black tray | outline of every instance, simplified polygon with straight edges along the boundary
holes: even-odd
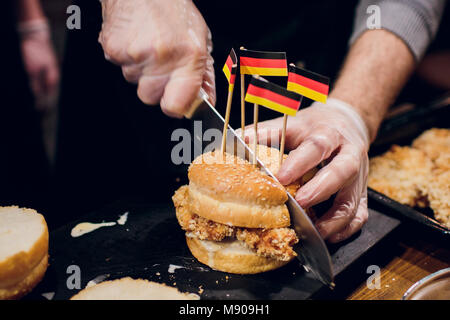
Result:
[[[26,299],[36,300],[45,299],[41,294],[52,293],[52,298],[56,300],[68,299],[80,290],[68,288],[67,283],[74,272],[67,269],[72,265],[79,266],[81,273],[81,288],[85,287],[89,281],[101,275],[108,275],[106,280],[124,277],[142,278],[176,287],[182,291],[197,293],[202,290],[201,299],[237,299],[241,300],[254,299],[303,299],[320,298],[321,294],[329,293],[329,289],[307,272],[303,268],[296,259],[284,267],[273,271],[255,275],[237,275],[216,271],[196,261],[187,247],[184,234],[176,219],[173,204],[157,204],[134,200],[124,200],[87,215],[50,233],[50,264],[44,279]],[[369,221],[364,225],[362,230],[346,241],[329,247],[333,265],[333,272],[336,277],[400,225],[400,221],[375,210],[370,209]],[[91,222],[114,221],[125,212],[129,212],[126,224],[101,228],[77,238],[71,237],[70,232],[77,223],[86,221]],[[170,273],[170,264],[183,267]]]
[[[405,217],[441,233],[447,236],[450,236],[450,230],[445,226],[436,220],[426,214],[408,206],[402,204],[390,198],[385,195],[374,190],[368,187],[368,195],[369,199],[376,202],[382,206],[386,207],[400,214]]]
[[[402,146],[411,145],[412,141],[424,131],[433,127],[442,128],[449,128],[450,122],[450,93],[443,97],[427,105],[417,106],[412,110],[399,114],[388,119],[382,123],[378,137],[371,147],[369,156],[374,156],[382,154],[390,148],[393,143]],[[450,236],[450,229],[431,217],[432,213],[431,209],[420,211],[400,203],[368,187],[368,195],[369,199],[385,208],[390,209],[399,214],[409,219],[441,233],[446,236]]]

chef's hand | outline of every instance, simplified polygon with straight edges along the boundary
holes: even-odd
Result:
[[[283,163],[277,175],[278,179],[283,185],[287,185],[301,177],[308,171],[328,159],[329,161],[312,179],[299,189],[295,197],[301,206],[307,208],[322,202],[337,192],[333,206],[315,223],[322,237],[330,242],[338,242],[344,240],[359,230],[368,219],[367,194],[368,159],[369,139],[367,127],[362,119],[355,109],[340,100],[329,98],[327,104],[315,103],[310,107],[302,110],[294,117],[289,117],[286,134],[286,149],[291,150],[288,157]],[[258,141],[270,143],[270,136],[278,139],[281,135],[282,117],[258,124]],[[247,141],[252,142],[254,137],[254,130],[245,130]]]
[[[210,54],[212,49],[211,34],[202,16],[191,0],[102,0],[103,16],[103,26],[99,37],[99,41],[103,47],[106,59],[121,66],[124,76],[129,82],[138,83],[138,96],[144,103],[153,105],[160,103],[163,112],[170,116],[181,117],[188,111],[192,103],[196,98],[200,88],[203,87],[210,97],[211,102],[215,103],[215,88],[213,60]]]
[[[35,98],[35,104],[39,111],[43,111],[52,105],[56,98],[58,87],[60,72],[59,67],[51,40],[50,31],[48,22],[44,19],[21,22],[18,26],[18,29],[21,41],[21,50],[25,68],[29,78],[31,88]]]

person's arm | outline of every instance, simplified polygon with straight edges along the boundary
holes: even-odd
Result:
[[[352,45],[334,88],[330,94],[330,98],[336,98],[349,104],[357,110],[366,124],[369,131],[370,141],[374,141],[379,126],[388,108],[392,103],[408,79],[415,67],[415,62],[413,54],[402,40],[387,30],[371,30],[366,32]]]
[[[360,0],[356,12],[353,32],[350,38],[351,47],[340,75],[330,96],[347,102],[359,111],[368,127],[371,141],[375,139],[377,130],[388,108],[393,102],[414,69],[417,62],[421,60],[428,46],[436,35],[445,4],[445,0]],[[378,15],[378,19],[372,20],[374,15]],[[374,21],[380,24],[378,26],[374,25]]]
[[[17,22],[17,28],[21,43],[21,48],[24,65],[29,77],[31,88],[35,98],[35,103],[39,110],[45,109],[52,105],[56,98],[59,79],[59,67],[51,40],[49,24],[43,11],[39,0],[19,0],[16,2]]]
[[[16,4],[17,6],[17,18],[19,22],[29,21],[36,20],[46,20],[46,18],[41,6],[39,0],[17,0]]]

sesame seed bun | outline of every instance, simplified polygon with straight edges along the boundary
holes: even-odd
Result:
[[[189,168],[189,197],[192,211],[205,218],[217,222],[238,227],[257,228],[270,228],[285,227],[290,225],[290,219],[288,210],[285,204],[287,200],[287,194],[285,188],[271,177],[265,174],[253,165],[228,154],[224,158],[220,152],[210,152],[195,159]]]

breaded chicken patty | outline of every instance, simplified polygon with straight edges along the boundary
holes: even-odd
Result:
[[[299,241],[294,230],[287,228],[263,229],[234,227],[212,221],[199,216],[190,210],[188,198],[188,186],[184,186],[177,190],[173,198],[176,210],[176,215],[179,223],[182,228],[188,235],[201,240],[205,240],[220,241],[227,237],[235,237],[244,243],[247,247],[255,252],[259,255],[272,258],[283,261],[288,261],[297,254],[291,247]]]
[[[427,188],[433,167],[433,163],[421,150],[393,145],[389,151],[382,155],[370,159],[368,186],[403,204],[413,206],[426,207],[428,204],[426,200],[427,192]]]
[[[443,156],[447,155],[447,160],[450,155],[450,129],[433,128],[424,132],[418,137],[413,141],[412,147],[423,151],[431,160],[435,161],[439,158]],[[444,162],[441,163],[444,165]],[[449,163],[446,164],[449,165]]]

